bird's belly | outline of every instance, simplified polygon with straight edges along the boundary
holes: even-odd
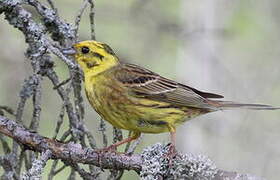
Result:
[[[191,110],[187,113],[186,109],[176,108],[171,106],[168,103],[155,101],[143,98],[138,98],[129,96],[121,91],[113,88],[107,89],[109,88],[103,89],[99,87],[94,91],[87,91],[87,95],[89,100],[91,104],[101,117],[110,123],[114,126],[118,128],[146,133],[159,133],[166,132],[170,131],[170,126],[174,127],[183,122],[194,117],[192,113],[195,111]]]

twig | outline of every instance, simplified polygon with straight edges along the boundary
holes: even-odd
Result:
[[[90,4],[90,11],[89,15],[90,21],[91,37],[92,40],[96,40],[95,27],[95,23],[94,19],[95,13],[95,9],[94,9],[95,7],[94,0],[88,0],[88,1]]]
[[[52,9],[55,10],[56,14],[57,13],[57,9],[56,9],[54,4],[52,0],[47,0],[47,1]]]
[[[72,132],[71,132],[76,142],[79,138],[80,140],[79,136],[81,136],[81,133],[79,129],[81,129],[80,124],[77,124],[77,118],[78,118],[76,113],[74,113],[74,110],[69,98],[69,97],[63,88],[60,86],[61,87],[57,88],[57,91],[60,96],[62,100],[65,104],[66,111],[68,115],[70,123],[70,127]],[[59,82],[58,77],[54,70],[49,70],[47,74],[48,78],[51,80],[55,87],[56,86],[60,83]]]
[[[88,172],[82,168],[80,167],[76,164],[70,164],[70,165],[74,170],[78,172],[81,177],[85,180],[89,180],[96,179],[98,176],[100,172],[97,174],[93,174]]]
[[[48,150],[44,152],[43,151],[41,157],[33,162],[31,167],[28,172],[24,173],[21,179],[25,180],[34,179],[39,179],[37,180],[41,179],[42,173],[47,161],[48,161],[51,156],[51,154],[52,154],[50,150]]]
[[[41,102],[42,98],[41,89],[42,91],[41,83],[42,79],[41,75],[37,74],[34,74],[33,77],[36,81],[36,84],[33,91],[33,99],[32,97],[33,103],[33,114],[31,122],[29,128],[34,131],[37,131],[38,127],[39,127],[41,110]],[[30,162],[33,162],[35,160],[36,156],[33,151],[29,153],[29,158]],[[20,158],[19,167],[18,165],[19,171],[18,173],[20,173],[20,172],[23,159]],[[39,72],[40,70],[40,66],[35,66],[34,68],[38,69],[36,70],[35,71]],[[37,61],[37,63],[39,62],[41,61]]]
[[[65,105],[63,104],[60,111],[58,121],[57,119],[55,130],[53,137],[53,139],[56,139],[60,129],[63,122],[63,120],[65,112]]]
[[[84,122],[84,112],[85,114],[83,99],[81,94],[82,86],[81,88],[82,78],[81,73],[80,73],[78,68],[74,70],[70,70],[70,75],[72,80],[72,84],[74,95],[74,99],[75,111],[77,115],[78,119],[77,117],[76,121],[77,119],[76,123],[79,124],[81,125],[79,126],[83,126]],[[84,139],[83,140],[84,142]]]
[[[89,142],[90,147],[94,149],[98,148],[97,147],[96,142],[91,132],[85,127],[84,128],[85,132],[88,140]]]
[[[108,145],[108,139],[106,133],[106,126],[105,122],[101,117],[100,120],[98,131],[100,131],[102,135],[103,147],[107,147]]]
[[[136,148],[141,141],[143,137],[142,133],[141,136],[136,140],[129,146],[126,147],[128,148],[124,151],[128,154],[133,154]]]
[[[65,131],[59,140],[62,142],[65,142],[67,138],[71,135],[71,130],[66,130],[68,131]]]
[[[5,154],[9,154],[11,151],[10,147],[9,147],[8,143],[5,139],[1,133],[0,135],[0,139],[2,146],[2,148]]]
[[[67,166],[68,165],[64,165],[58,169],[54,171],[54,175],[55,175],[59,173],[64,170]]]
[[[83,0],[83,2],[76,16],[74,28],[75,30],[75,36],[77,41],[78,36],[78,32],[81,19],[82,16],[84,12],[87,7],[88,3],[88,0]]]
[[[72,78],[67,78],[67,79],[63,81],[56,86],[53,87],[54,90],[58,89],[59,87],[64,85],[68,83],[71,79]]]
[[[56,139],[60,129],[63,122],[64,117],[65,113],[65,103],[63,102],[59,115],[59,117],[57,121],[55,131],[53,137],[53,139]],[[66,91],[66,96],[69,96],[69,94],[71,91],[71,84],[68,84],[68,86],[65,91]],[[67,81],[63,81],[62,83],[61,83],[53,89],[58,89],[61,85],[64,82],[65,82]],[[71,78],[68,78],[68,80],[71,80]]]
[[[66,46],[72,43],[75,38],[74,28],[69,24],[63,21],[57,16],[55,11],[40,3],[39,1],[35,0],[26,0],[28,3],[29,4],[34,7],[41,16],[42,17],[42,21],[45,25],[47,28],[46,30],[51,33],[51,37],[56,41],[57,41],[62,45],[66,45]]]
[[[20,101],[18,104],[16,115],[16,122],[22,124],[22,118],[24,109],[27,99],[34,95],[35,90],[37,86],[38,78],[37,80],[36,75],[32,74],[29,78],[25,80],[21,90],[20,93]],[[12,153],[16,156],[18,153],[19,146],[14,140],[13,142]],[[16,170],[17,174],[20,174],[22,162],[18,162],[18,159],[16,159],[14,163],[16,164]],[[21,158],[20,160],[22,160]]]
[[[42,78],[41,75],[34,75],[34,79],[35,77],[37,81],[36,84],[35,88],[34,86],[33,103],[33,114],[32,119],[30,125],[30,129],[36,131],[38,131],[37,130],[39,126],[40,116],[41,110],[41,106],[42,94],[41,89],[42,91],[41,82]]]
[[[58,163],[58,160],[54,160],[52,164],[51,169],[48,175],[48,180],[52,180],[55,175],[56,175],[55,170]]]
[[[31,168],[32,164],[31,165],[31,161],[28,160],[26,151],[25,150],[21,150],[19,157],[19,165],[17,166],[22,167],[23,163],[25,164],[25,169],[26,171]]]
[[[115,143],[122,140],[123,138],[122,131],[120,129],[113,127],[113,143]],[[110,169],[110,174],[107,179],[109,180],[111,179],[115,179],[115,177],[120,177],[123,173],[123,171],[121,170],[112,169],[111,171]]]
[[[76,172],[74,168],[71,168],[71,171],[67,179],[68,180],[75,180],[76,178]]]
[[[0,163],[3,168],[5,172],[2,176],[1,179],[14,180],[19,180],[19,176],[17,174],[15,170],[15,164],[14,164],[16,157],[14,154],[10,153],[10,154],[4,156],[0,156]]]
[[[120,129],[113,127],[113,143],[115,143],[122,140],[123,138],[122,131]]]
[[[75,61],[71,60],[62,53],[58,48],[53,45],[52,45],[50,41],[45,39],[44,42],[44,43],[48,48],[51,52],[64,61],[71,69],[74,69],[78,66],[73,62]],[[60,83],[58,83],[55,87],[59,86]]]
[[[16,114],[12,108],[7,106],[1,106],[0,104],[0,110],[3,110],[8,113],[14,116],[16,116]],[[3,115],[3,114],[2,113],[2,115]]]

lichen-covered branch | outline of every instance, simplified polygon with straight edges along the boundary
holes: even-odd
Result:
[[[22,145],[27,149],[32,150],[38,152],[42,152],[51,151],[52,156],[50,157],[53,159],[59,159],[67,162],[71,164],[72,162],[79,163],[90,164],[104,168],[109,169],[121,169],[134,170],[140,172],[141,168],[142,161],[140,156],[134,155],[128,156],[124,154],[119,154],[107,152],[108,153],[102,153],[98,151],[94,150],[90,148],[82,148],[81,144],[76,144],[72,142],[66,144],[53,139],[46,138],[39,135],[37,133],[31,132],[22,126],[11,120],[5,117],[0,116],[0,132],[12,138]]]
[[[29,170],[29,171],[24,174],[23,175],[22,179],[24,180],[35,179],[41,179],[42,177],[41,178],[43,168],[45,167],[46,163],[51,156],[52,154],[50,150],[48,150],[44,152],[43,151],[41,157],[33,162],[32,165],[32,166]]]
[[[204,156],[186,155],[179,154],[174,160],[174,164],[170,167],[169,161],[166,157],[166,153],[168,152],[168,146],[157,144],[144,150],[142,154],[138,155],[127,155],[122,153],[104,152],[97,151],[90,148],[83,148],[80,144],[76,144],[72,142],[68,143],[63,143],[56,140],[47,138],[33,132],[31,132],[27,129],[13,121],[3,116],[0,116],[0,133],[1,133],[12,138],[22,145],[27,149],[34,151],[43,153],[41,159],[33,163],[32,169],[25,176],[34,172],[37,166],[43,166],[48,158],[59,159],[70,165],[74,163],[73,167],[81,173],[89,176],[89,174],[79,167],[77,167],[76,163],[90,164],[106,169],[125,170],[133,170],[139,173],[143,179],[155,179],[159,178],[170,179],[176,178],[177,179],[213,179],[222,180],[226,179],[231,180],[244,180],[248,179],[253,180],[260,180],[262,179],[249,175],[243,175],[233,172],[229,172],[217,169],[213,162]],[[33,173],[37,176],[39,173]],[[1,160],[4,161],[3,157]]]

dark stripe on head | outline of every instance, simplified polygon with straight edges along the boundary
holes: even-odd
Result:
[[[102,60],[104,57],[104,56],[98,53],[94,52],[93,51],[92,55]]]
[[[112,55],[116,55],[115,54],[111,47],[106,44],[103,43],[102,45],[105,51],[110,54]]]

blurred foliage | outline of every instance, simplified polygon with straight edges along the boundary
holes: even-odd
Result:
[[[229,2],[225,0],[214,0],[209,2],[190,0],[188,5],[185,0],[130,0],[122,1],[96,0],[96,6],[95,19],[97,40],[109,43],[123,61],[139,64],[163,75],[202,89],[224,94],[228,100],[257,103],[262,102],[280,106],[280,84],[279,80],[280,72],[279,49],[280,3],[276,0],[263,1],[259,0],[253,1],[248,0]],[[209,156],[220,167],[245,173],[249,173],[275,180],[280,176],[280,154],[279,131],[280,123],[279,118],[280,112],[271,112],[235,111],[233,112],[218,112],[198,118],[178,128],[178,149],[196,154],[202,153]],[[26,46],[23,35],[8,24],[1,14],[0,23],[0,41],[2,45],[0,49],[0,105],[7,105],[15,109],[18,101],[18,95],[23,80],[31,71],[28,60],[23,56]],[[59,99],[53,90],[50,82],[44,81],[42,118],[40,128],[40,134],[51,137],[60,109]],[[73,22],[82,1],[59,0],[55,1],[59,14],[69,22]],[[91,108],[87,101],[86,122],[98,139],[101,148],[101,136],[98,131],[99,117]],[[145,135],[143,141],[137,149],[139,153],[146,146],[156,142],[168,142],[167,133],[158,135]],[[79,34],[79,40],[85,40],[90,38],[89,20],[86,14],[81,23]],[[68,77],[68,71],[65,65],[56,59],[56,69],[62,81]],[[130,179],[137,176],[132,172],[126,172],[123,179]],[[23,119],[28,123],[31,117],[31,110],[26,112]],[[68,172],[64,171],[55,179],[63,179]],[[196,27],[205,27],[210,19],[211,28],[201,29]],[[113,130],[109,124],[107,128],[110,135]],[[207,52],[208,48],[213,50],[208,58]],[[67,127],[67,118],[62,126]],[[200,17],[194,15],[204,12]],[[36,13],[33,9],[34,15],[36,20]],[[207,61],[201,58],[202,54]],[[48,179],[46,173],[44,179]],[[211,38],[207,37],[211,33]]]

